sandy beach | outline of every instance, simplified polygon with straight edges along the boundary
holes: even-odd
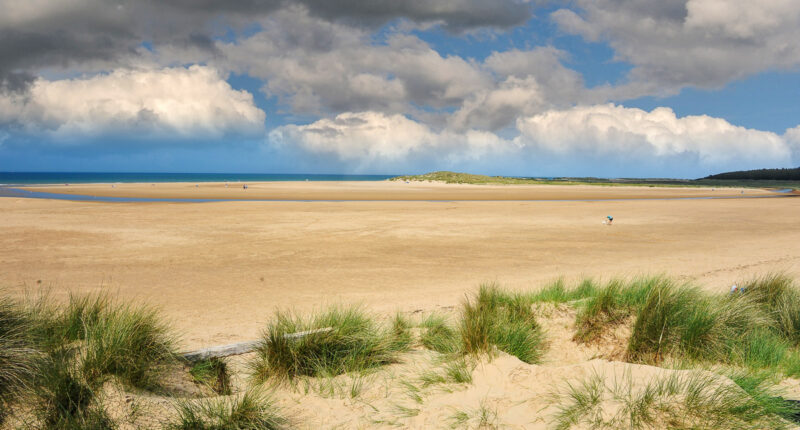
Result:
[[[334,202],[97,203],[0,197],[0,285],[16,294],[46,286],[57,299],[69,292],[105,291],[160,306],[183,335],[183,347],[190,348],[254,339],[276,307],[307,311],[330,303],[357,302],[376,312],[430,310],[450,307],[483,282],[495,282],[512,289],[532,289],[560,277],[572,280],[586,276],[601,279],[642,274],[664,273],[714,289],[726,289],[733,281],[772,271],[784,271],[794,275],[800,271],[800,231],[797,227],[800,198],[688,200],[641,200],[674,197],[741,196],[740,189],[664,188],[580,186],[482,186],[387,182],[287,182],[250,184],[246,192],[236,185],[210,184],[104,184],[34,187],[42,191],[119,196],[218,198],[246,194],[248,198],[354,200]],[[558,199],[619,199],[591,201],[517,201],[521,199],[551,200]],[[769,195],[770,191],[745,190],[745,195]],[[602,224],[606,214],[615,216],[612,227]]]
[[[295,200],[366,201],[500,201],[526,200],[636,199],[686,198],[771,195],[768,190],[731,188],[611,186],[575,185],[490,185],[446,184],[430,182],[376,181],[325,181],[301,182],[276,182],[246,183],[239,182],[171,183],[63,184],[21,187],[28,190],[53,193],[110,197],[177,199]]]

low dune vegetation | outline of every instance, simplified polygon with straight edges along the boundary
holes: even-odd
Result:
[[[278,312],[267,329],[257,351],[257,357],[251,364],[255,381],[262,382],[272,379],[293,379],[299,376],[334,376],[348,372],[363,371],[397,361],[399,353],[408,349],[410,338],[407,334],[405,324],[402,319],[396,319],[392,327],[379,327],[373,318],[357,307],[334,307],[310,319]],[[293,338],[292,333],[308,333],[301,337]]]
[[[454,309],[416,314],[374,315],[358,306],[334,306],[306,315],[277,311],[267,324],[257,348],[239,359],[213,358],[187,363],[177,351],[178,338],[155,308],[123,303],[103,294],[74,295],[59,303],[45,295],[20,300],[0,295],[0,428],[82,429],[145,428],[198,429],[273,429],[309,426],[282,401],[285,397],[299,398],[358,399],[371,411],[358,422],[377,425],[414,426],[425,412],[428,399],[471,388],[493,360],[511,358],[522,366],[560,366],[546,359],[552,348],[603,348],[612,342],[623,352],[608,359],[623,360],[635,369],[658,369],[648,377],[598,372],[590,376],[568,375],[533,414],[542,414],[547,428],[790,428],[800,413],[796,403],[782,399],[781,381],[800,376],[800,289],[788,275],[772,274],[740,283],[736,292],[715,293],[662,276],[598,282],[588,279],[570,286],[561,280],[534,291],[509,291],[489,283],[466,295]],[[443,427],[502,427],[503,409],[483,398],[478,405],[455,405]],[[571,334],[557,339],[546,327],[558,315],[571,315]],[[137,399],[144,399],[160,407],[139,413]],[[108,401],[123,392],[122,408]]]
[[[455,325],[450,325],[443,316],[434,314],[427,317],[421,324],[424,330],[420,339],[423,346],[443,354],[479,356],[485,354],[491,355],[498,350],[514,356],[527,363],[537,363],[544,349],[544,336],[529,302],[521,295],[504,292],[496,285],[481,285],[475,297],[466,297],[462,303],[458,320]]]

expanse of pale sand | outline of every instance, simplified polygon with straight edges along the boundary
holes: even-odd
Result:
[[[560,276],[573,281],[588,275],[598,279],[660,273],[695,282],[711,290],[724,291],[735,281],[774,271],[800,274],[800,198],[689,200],[644,200],[640,199],[730,194],[741,195],[740,190],[572,186],[490,187],[378,182],[374,183],[285,183],[251,184],[246,193],[264,191],[263,198],[357,200],[356,195],[383,199],[442,200],[449,201],[239,202],[189,203],[108,203],[0,198],[0,285],[15,294],[45,286],[59,299],[69,292],[109,291],[125,300],[148,302],[159,306],[183,335],[182,346],[187,349],[256,338],[275,308],[309,311],[333,303],[362,303],[367,309],[383,316],[398,310],[414,317],[436,310],[450,311],[482,282],[495,282],[512,289],[534,289]],[[554,409],[545,399],[566,381],[596,373],[615,378],[630,374],[638,385],[667,370],[617,362],[621,350],[604,350],[572,343],[574,312],[543,319],[551,343],[542,365],[528,365],[506,355],[476,368],[472,385],[424,391],[422,405],[415,402],[399,381],[435,364],[428,353],[417,350],[406,356],[403,362],[365,382],[363,394],[354,400],[346,394],[348,382],[343,380],[339,394],[325,396],[281,389],[278,400],[297,418],[300,427],[349,428],[376,426],[375,419],[415,428],[445,426],[456,411],[476,412],[483,405],[497,414],[496,423],[508,428],[545,428]],[[115,185],[62,186],[64,191],[98,194],[102,191],[149,197],[209,197],[234,191],[221,185]],[[493,191],[513,195],[510,201],[466,201]],[[620,199],[604,201],[514,201],[524,199]],[[165,408],[169,400],[145,395],[153,408]],[[416,415],[403,418],[399,406],[418,410]],[[606,214],[615,216],[613,226],[602,224]],[[747,190],[745,195],[769,194],[765,191]],[[241,370],[242,357],[232,363]]]

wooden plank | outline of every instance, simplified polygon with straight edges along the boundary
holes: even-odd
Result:
[[[261,342],[260,340],[257,341],[249,341],[213,347],[187,352],[181,353],[181,357],[190,362],[194,362],[207,359],[227,357],[228,356],[244,354],[255,350]],[[283,336],[288,339],[295,339],[312,334],[327,332],[332,331],[332,327],[317,329],[287,334]]]

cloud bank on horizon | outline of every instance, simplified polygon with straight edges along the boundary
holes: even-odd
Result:
[[[800,8],[792,0],[687,0],[668,2],[656,0],[499,1],[453,0],[355,2],[340,0],[233,2],[218,0],[73,0],[0,0],[0,170],[119,170],[335,172],[356,173],[409,173],[445,169],[497,174],[545,176],[564,175],[694,177],[727,170],[798,165],[800,161],[800,118],[795,107],[776,106],[786,119],[783,129],[746,127],[720,114],[679,115],[667,104],[644,110],[635,106],[643,100],[674,100],[690,88],[714,98],[736,83],[774,72],[800,76]]]

